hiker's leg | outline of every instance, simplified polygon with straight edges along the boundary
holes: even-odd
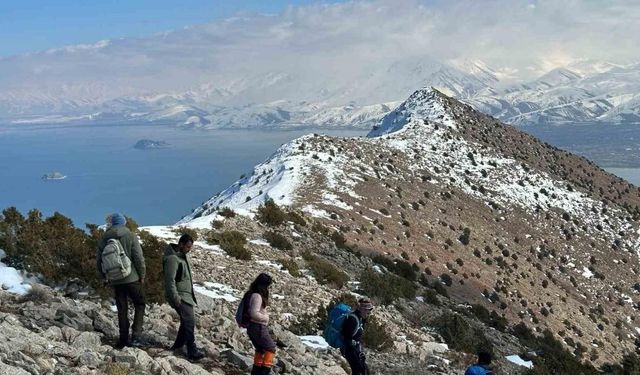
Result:
[[[253,367],[252,368],[251,375],[261,375],[264,363],[264,352],[260,352],[256,350],[255,354],[254,355]]]
[[[133,302],[135,310],[133,323],[132,328],[132,333],[133,337],[141,338],[140,337],[142,333],[143,326],[143,322],[145,311],[145,297],[143,287],[140,282],[136,282],[129,285],[129,295]]]
[[[353,349],[346,349],[344,355],[345,358],[350,366],[352,375],[367,375],[366,368],[361,359],[360,354],[357,350]]]
[[[119,331],[119,344],[124,345],[128,344],[129,340],[129,330],[128,307],[128,295],[126,285],[115,285],[114,288],[114,292],[116,303],[118,317]]]
[[[184,342],[187,346],[188,350],[192,350],[196,348],[195,341],[195,331],[194,333],[195,325],[195,319],[193,307],[190,305],[183,302],[180,306],[181,327],[184,326]]]
[[[175,310],[178,314],[180,319],[180,323],[176,339],[172,347],[172,349],[181,349],[185,344],[185,325],[183,322],[183,313],[181,312],[181,308],[179,305]]]
[[[269,351],[268,351],[264,353],[263,360],[263,364],[262,371],[259,375],[267,375],[271,373],[271,370],[275,363],[275,352]]]

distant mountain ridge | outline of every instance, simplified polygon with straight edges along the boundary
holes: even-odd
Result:
[[[553,70],[530,82],[506,86],[499,78],[500,74],[480,62],[466,62],[462,64],[409,61],[389,66],[385,77],[378,74],[361,81],[347,82],[340,87],[323,88],[314,84],[310,91],[300,93],[301,97],[315,99],[297,101],[290,99],[243,103],[243,98],[260,97],[266,99],[269,95],[258,93],[273,91],[276,96],[279,91],[283,97],[292,97],[290,87],[305,83],[301,79],[282,73],[270,73],[263,76],[232,83],[228,87],[205,84],[178,94],[160,94],[138,95],[106,99],[99,84],[92,87],[67,87],[50,93],[25,90],[8,91],[0,89],[0,119],[5,122],[18,123],[115,122],[159,122],[197,128],[342,127],[369,128],[400,102],[391,100],[381,103],[374,103],[382,97],[399,99],[413,91],[409,80],[424,86],[431,86],[507,123],[521,125],[600,122],[618,124],[640,123],[640,64],[624,66],[598,62],[578,63]],[[70,90],[86,99],[68,99]],[[390,82],[400,73],[400,82]],[[376,93],[367,98],[369,89]]]

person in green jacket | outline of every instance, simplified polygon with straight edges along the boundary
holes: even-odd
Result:
[[[194,308],[197,304],[197,302],[193,288],[193,283],[190,265],[187,254],[191,251],[194,242],[192,236],[185,234],[180,237],[178,244],[169,244],[165,251],[163,262],[165,293],[166,300],[176,311],[180,318],[180,325],[175,342],[170,350],[181,350],[186,344],[187,348],[187,357],[189,360],[196,361],[204,357],[203,352],[195,345],[195,323]]]
[[[107,216],[108,228],[101,238],[98,243],[96,256],[98,273],[103,280],[114,289],[115,300],[118,314],[119,332],[119,340],[115,347],[121,349],[126,346],[142,346],[141,338],[145,308],[145,297],[143,287],[145,276],[145,262],[143,252],[137,236],[126,227],[126,218],[121,214],[115,213]],[[102,253],[109,239],[117,239],[131,263],[131,269],[130,274],[122,279],[107,281],[102,265]],[[131,341],[129,341],[129,333],[130,325],[128,313],[129,309],[128,299],[132,300],[134,307],[134,315]]]

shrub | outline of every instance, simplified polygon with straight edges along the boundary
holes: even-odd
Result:
[[[459,238],[459,241],[464,245],[468,245],[470,241],[470,237],[471,231],[469,228],[464,228],[463,233]]]
[[[198,240],[198,234],[197,230],[183,226],[179,226],[181,227],[175,228],[171,231],[178,237],[183,235],[186,234],[190,235],[193,238],[194,242]]]
[[[307,252],[303,253],[303,258],[311,270],[318,282],[335,286],[337,288],[342,288],[350,280],[347,274],[341,271],[332,263],[320,257]]]
[[[391,335],[386,325],[377,318],[375,312],[367,318],[366,328],[364,330],[363,338],[363,343],[366,348],[378,351],[386,351],[393,347],[393,340],[391,339]]]
[[[416,291],[416,287],[414,283],[406,279],[390,273],[381,274],[371,269],[362,272],[360,276],[361,287],[365,293],[371,297],[377,298],[384,304],[389,304],[400,298],[415,299]]]
[[[241,260],[251,260],[251,254],[249,250],[245,248],[246,241],[246,237],[243,233],[236,231],[225,231],[221,232],[210,232],[206,242],[213,244],[217,244],[229,255]]]
[[[266,241],[273,247],[283,250],[291,250],[293,247],[290,241],[286,237],[281,234],[274,231],[266,231],[263,235]]]
[[[452,285],[452,278],[446,273],[444,273],[440,275],[440,279],[443,283],[449,287]]]
[[[31,301],[38,305],[47,304],[51,302],[53,298],[52,294],[50,292],[47,288],[43,286],[38,284],[33,284],[29,292],[20,298],[20,302],[26,302]]]
[[[218,220],[214,220],[212,221],[211,222],[211,228],[215,230],[218,230],[223,228],[224,226],[224,221]]]
[[[434,320],[431,324],[437,331],[451,348],[458,351],[462,351],[468,353],[476,353],[481,350],[492,353],[493,349],[493,345],[487,338],[482,330],[469,324],[461,315],[450,312],[446,312]]]
[[[296,277],[301,277],[302,275],[298,266],[294,259],[287,259],[283,258],[278,261],[283,267],[286,270],[293,276]]]
[[[337,248],[344,249],[350,249],[350,248],[347,244],[347,242],[346,237],[342,233],[338,231],[334,231],[331,236],[331,238],[334,242]]]
[[[440,306],[442,304],[441,303],[437,296],[438,294],[435,290],[429,289],[428,288],[425,292],[424,296],[425,302],[436,306]]]
[[[228,218],[232,218],[236,216],[236,213],[232,209],[228,207],[225,207],[218,211],[218,214],[224,217]]]
[[[25,219],[15,208],[4,210],[0,220],[0,247],[6,251],[12,265],[28,271],[41,274],[46,283],[55,284],[71,279],[78,279],[95,290],[104,297],[113,295],[111,289],[104,287],[96,272],[96,250],[100,237],[105,233],[94,224],[86,224],[87,232],[75,227],[71,220],[57,212],[44,220],[39,210],[31,210]],[[143,231],[140,235],[147,270],[146,293],[149,302],[162,302],[164,294],[162,283],[162,259],[165,244]],[[127,218],[129,228],[137,228],[137,223],[131,218]],[[156,289],[161,292],[155,294]]]
[[[288,216],[280,208],[272,199],[268,199],[268,200],[258,207],[257,218],[260,222],[266,225],[271,226],[278,226],[282,224]]]
[[[449,298],[447,289],[445,287],[443,283],[438,280],[434,280],[432,287],[436,292],[437,293],[445,297]]]
[[[400,259],[394,260],[390,258],[380,254],[372,256],[372,259],[374,262],[383,266],[389,271],[394,273],[399,276],[411,281],[417,281],[417,273],[414,267],[408,262],[404,260]]]
[[[295,224],[302,226],[306,226],[306,221],[302,215],[297,212],[293,211],[291,211],[287,213],[287,220],[292,222]]]

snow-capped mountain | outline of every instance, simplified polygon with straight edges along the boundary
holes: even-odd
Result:
[[[639,302],[633,286],[637,277],[640,205],[637,189],[626,182],[603,171],[587,160],[556,149],[433,89],[417,91],[385,116],[366,138],[341,138],[313,135],[304,136],[282,146],[267,160],[234,184],[207,201],[182,220],[179,225],[210,222],[224,206],[245,214],[252,212],[268,199],[301,211],[322,221],[325,226],[342,232],[354,252],[402,257],[430,275],[453,279],[449,293],[462,295],[465,300],[486,303],[512,324],[523,323],[539,332],[548,329],[574,348],[590,345],[594,339],[599,340],[597,361],[610,361],[632,347],[639,326],[625,317],[634,315]],[[606,323],[604,318],[628,325],[623,336]],[[601,306],[603,313],[588,313],[585,306]],[[567,316],[571,318],[572,329],[566,329]]]

